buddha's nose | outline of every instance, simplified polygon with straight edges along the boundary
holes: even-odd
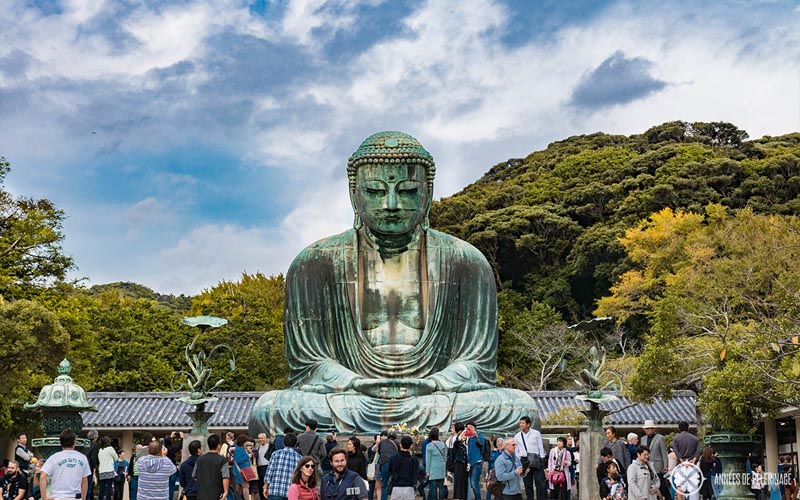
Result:
[[[388,192],[385,204],[385,209],[390,210],[398,210],[398,206],[397,195],[394,189],[389,189]]]

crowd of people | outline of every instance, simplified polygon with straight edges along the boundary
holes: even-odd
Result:
[[[209,435],[205,443],[195,439],[188,443],[188,456],[183,461],[184,435],[176,431],[159,440],[149,433],[142,435],[128,460],[125,451],[113,448],[111,438],[89,431],[90,447],[83,453],[75,450],[76,434],[68,428],[60,436],[62,451],[40,462],[27,446],[27,436],[19,434],[14,459],[5,464],[0,479],[3,500],[29,500],[70,498],[122,500],[125,487],[131,500],[174,500],[178,491],[180,500],[383,500],[412,500],[418,496],[425,500],[494,500],[522,500],[523,490],[526,500],[572,500],[579,479],[580,443],[570,435],[557,437],[554,443],[546,442],[527,416],[519,420],[519,431],[510,436],[483,436],[475,421],[453,423],[446,437],[437,426],[431,429],[415,451],[416,439],[387,430],[373,436],[372,443],[362,443],[358,437],[350,436],[342,447],[335,434],[319,435],[316,420],[308,419],[303,432],[288,428],[271,440],[263,433],[254,438],[244,434]],[[595,464],[600,500],[717,500],[721,490],[714,477],[721,472],[721,462],[709,446],[703,447],[686,422],[681,422],[669,445],[652,420],[646,420],[641,437],[634,433],[619,437],[614,426],[605,428],[606,439]],[[751,487],[757,500],[797,500],[796,473],[790,457],[780,459],[779,473],[794,480],[780,484],[780,497],[769,496],[778,490],[760,465],[751,460]],[[670,478],[677,467],[687,464],[698,465],[704,479],[700,487],[687,491],[676,489]],[[50,498],[40,494],[51,480]],[[491,481],[499,484],[490,492]]]

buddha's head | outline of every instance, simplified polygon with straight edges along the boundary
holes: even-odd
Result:
[[[435,165],[432,157],[415,138],[402,132],[388,131],[374,134],[367,138],[348,160],[348,175],[351,201],[355,214],[354,226],[358,229],[363,224],[377,235],[396,236],[412,233],[417,226],[428,227],[428,215],[432,198]]]

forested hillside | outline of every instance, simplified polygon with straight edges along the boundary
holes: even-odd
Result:
[[[501,384],[530,390],[570,388],[590,346],[601,345],[609,355],[608,369],[637,397],[646,398],[685,386],[700,391],[702,407],[712,414],[721,407],[735,418],[724,425],[743,428],[756,411],[769,411],[800,394],[800,227],[800,133],[748,141],[748,135],[731,124],[670,122],[632,136],[597,134],[567,138],[521,159],[512,159],[492,167],[482,178],[454,195],[433,203],[431,226],[471,242],[485,254],[496,274],[500,304],[500,343],[498,370]],[[2,186],[11,165],[0,157],[0,402],[0,430],[25,429],[37,431],[19,405],[33,399],[40,386],[51,381],[58,362],[67,355],[73,363],[75,380],[89,390],[140,391],[169,390],[172,374],[184,364],[183,349],[195,332],[178,321],[182,315],[211,314],[228,318],[228,326],[208,332],[202,344],[229,343],[237,355],[237,374],[230,374],[223,359],[214,362],[215,373],[227,379],[224,390],[262,390],[286,386],[287,367],[282,355],[283,276],[243,275],[240,281],[217,283],[195,297],[163,295],[136,283],[114,283],[89,287],[66,281],[67,271],[81,265],[61,250],[63,213],[49,200],[13,197]],[[610,320],[584,323],[584,328],[567,327],[595,316],[610,316]]]

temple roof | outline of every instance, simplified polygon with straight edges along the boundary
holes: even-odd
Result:
[[[191,427],[191,420],[186,414],[192,407],[176,400],[185,393],[167,392],[90,392],[87,397],[98,409],[97,413],[83,412],[84,429],[102,429],[171,430]],[[638,427],[648,418],[665,427],[677,426],[678,421],[687,421],[691,425],[696,424],[695,393],[691,391],[674,391],[672,400],[656,400],[651,404],[633,404],[626,398],[622,397],[602,407],[613,410],[626,407],[622,410],[609,416],[609,424],[627,427]],[[218,400],[207,404],[206,409],[215,412],[209,422],[209,427],[219,429],[247,429],[249,412],[263,392],[214,392]],[[538,407],[542,419],[571,407],[589,407],[574,399],[578,391],[540,391],[530,393]]]

